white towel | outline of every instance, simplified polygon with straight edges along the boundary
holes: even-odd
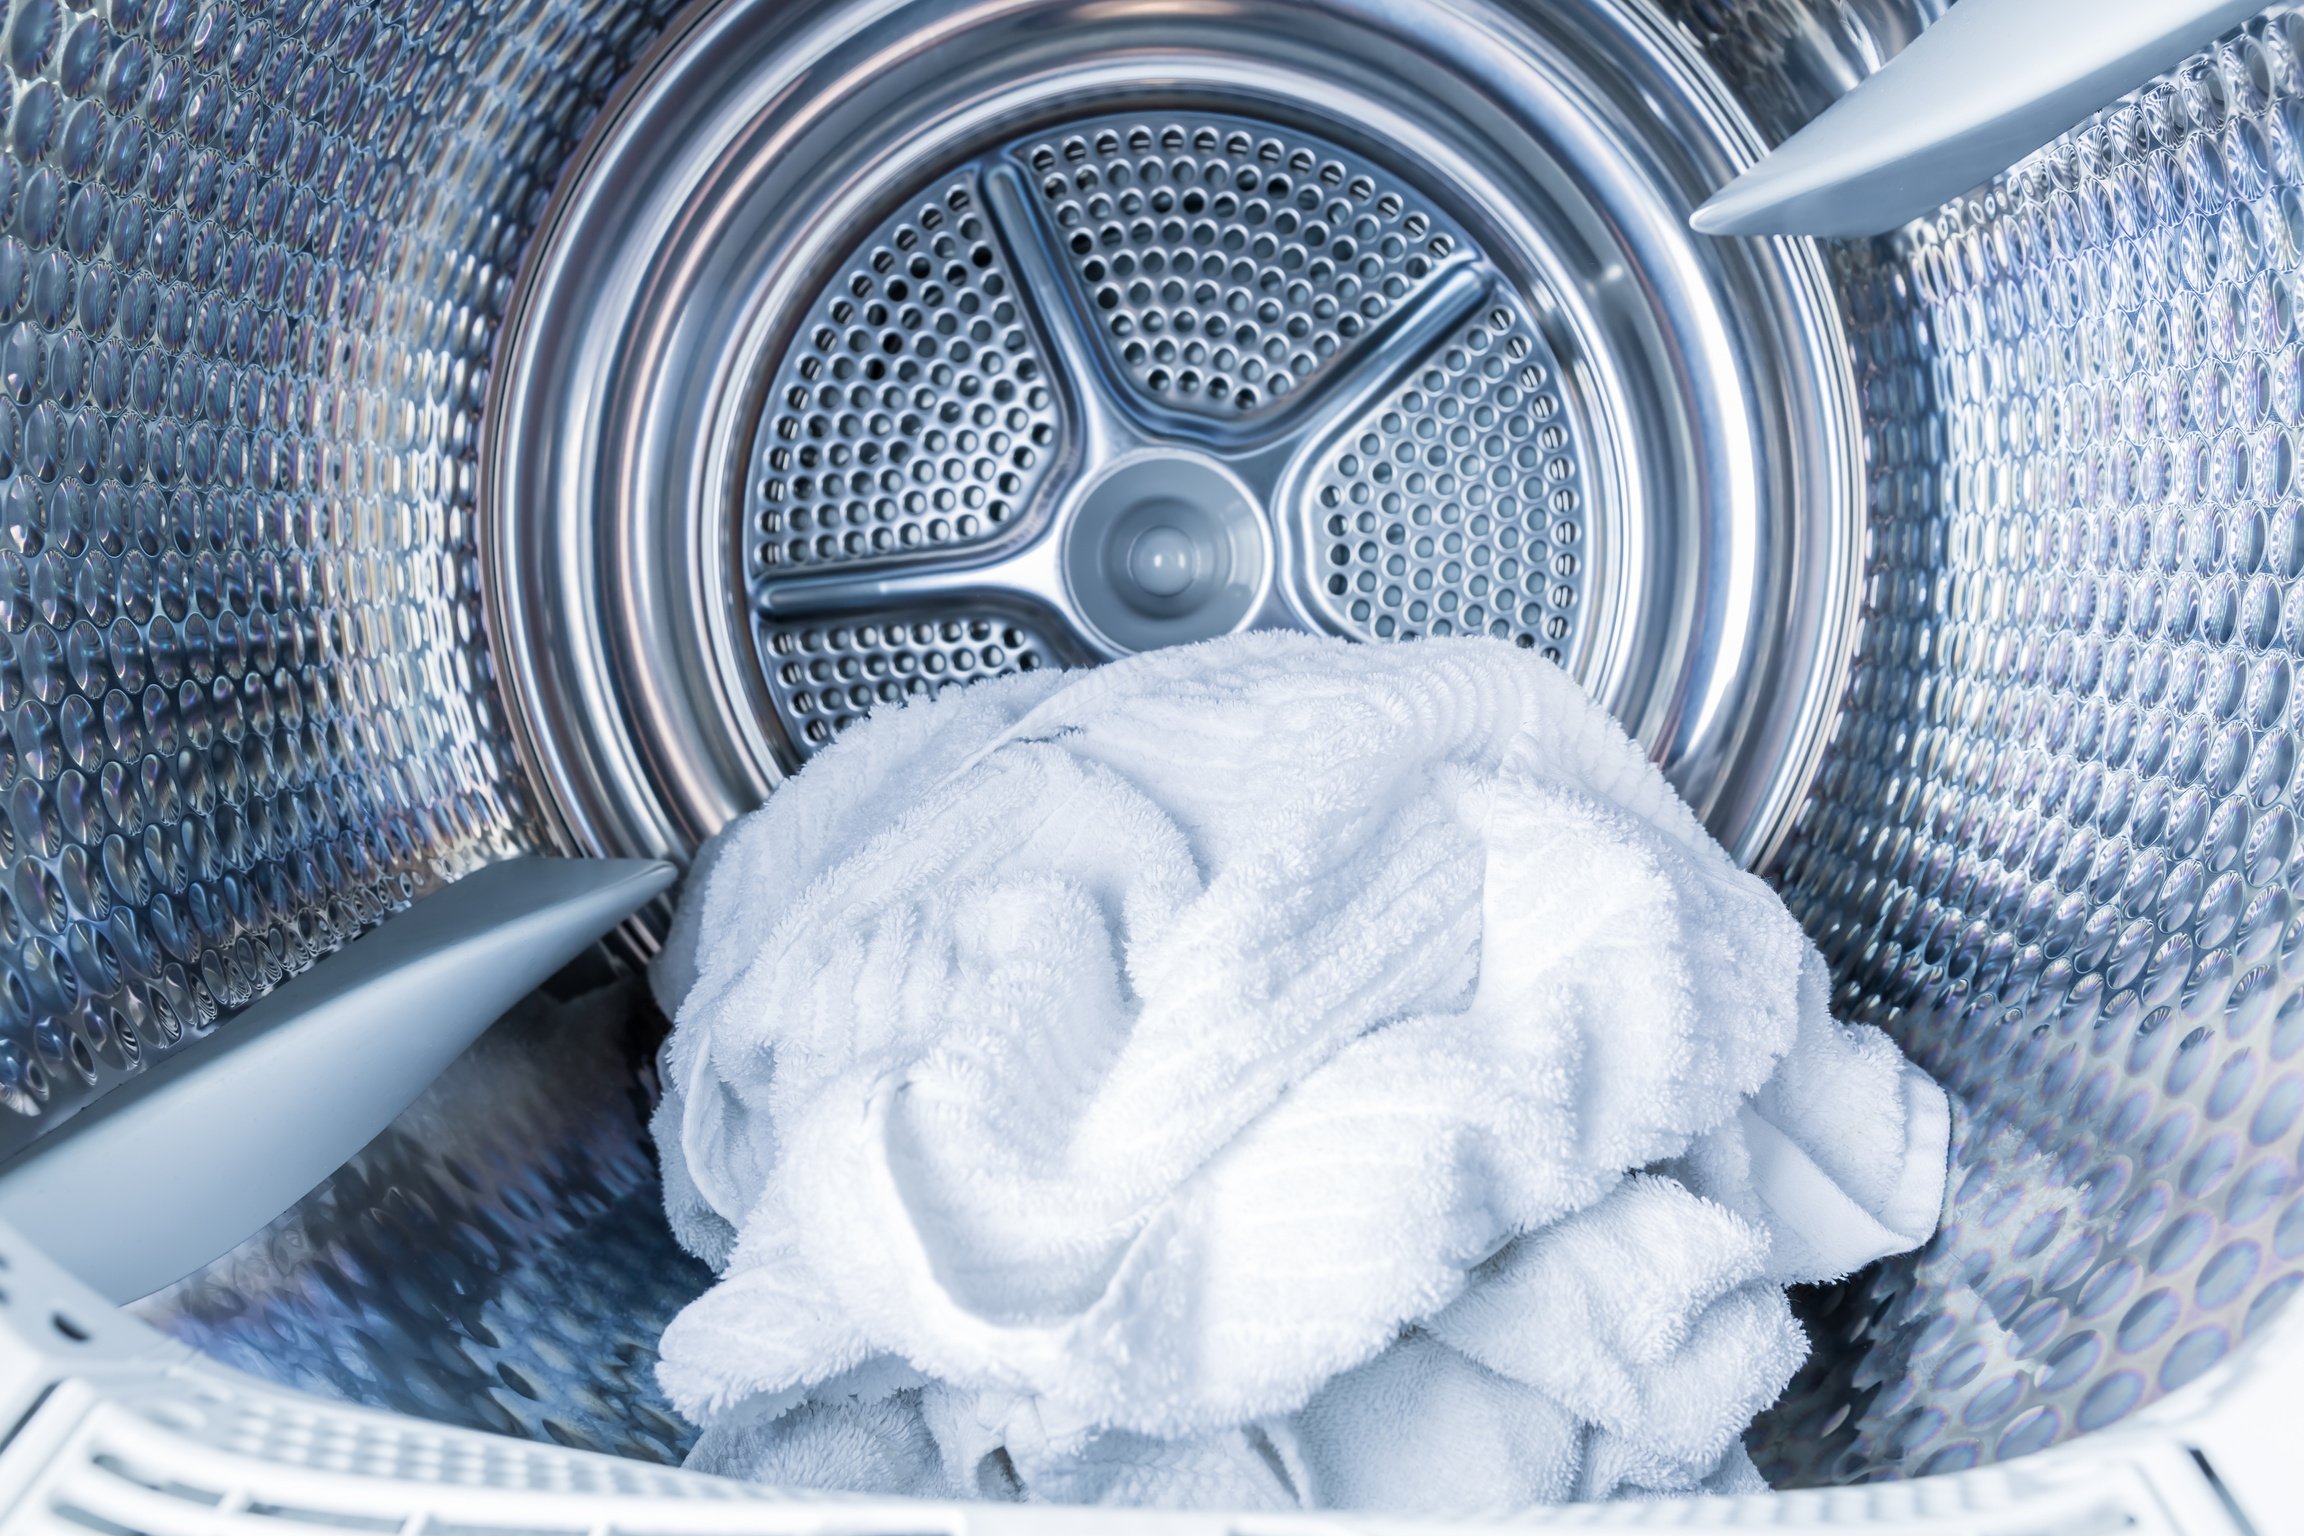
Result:
[[[1948,1126],[1941,1094],[1879,1035],[1829,1020],[1822,964],[1777,899],[1722,852],[1632,742],[1555,667],[1484,640],[1378,647],[1261,634],[1144,655],[1082,675],[1027,674],[872,717],[718,841],[698,868],[655,982],[675,1021],[656,1126],[674,1229],[722,1278],[666,1332],[660,1376],[677,1406],[708,1426],[692,1464],[802,1487],[1186,1506],[1464,1509],[1751,1482],[1736,1438],[1805,1350],[1780,1290],[1918,1243],[1935,1225]]]

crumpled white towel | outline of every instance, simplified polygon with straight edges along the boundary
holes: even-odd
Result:
[[[1756,1486],[1738,1439],[1806,1350],[1780,1290],[1919,1243],[1936,1223],[1949,1123],[1942,1094],[1877,1032],[1831,1022],[1822,963],[1773,894],[1727,858],[1623,731],[1554,666],[1486,640],[1373,647],[1262,633],[1139,656],[1085,674],[1026,674],[871,717],[708,850],[653,979],[675,1023],[655,1126],[674,1229],[722,1278],[666,1331],[659,1375],[678,1408],[707,1426],[690,1464],[798,1487],[1188,1506],[1484,1509],[1614,1492]]]

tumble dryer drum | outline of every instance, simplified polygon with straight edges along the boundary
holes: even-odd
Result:
[[[1037,666],[1072,666],[1252,627],[1289,627],[1369,642],[1490,634],[1557,660],[1627,722],[1717,835],[1772,880],[1831,960],[1842,1017],[1882,1024],[1951,1091],[1955,1164],[1941,1232],[1919,1252],[1797,1297],[1815,1354],[1748,1439],[1786,1492],[1558,1518],[1907,1528],[2270,1530],[2265,1490],[2290,1486],[2269,1426],[2297,1422],[2304,1285],[2304,20],[2284,5],[2250,20],[1964,198],[1878,239],[1707,238],[1690,214],[1743,168],[1899,53],[1944,9],[1938,0],[10,0],[0,147],[0,1215],[29,1168],[99,1168],[41,1209],[144,1212],[149,1232],[56,1240],[56,1253],[187,1255],[165,1275],[84,1262],[77,1276],[0,1230],[0,1509],[27,1529],[816,1530],[902,1535],[1059,1518],[1044,1510],[781,1499],[675,1470],[693,1437],[652,1379],[662,1327],[709,1275],[675,1247],[644,1130],[663,1022],[633,979],[666,919],[651,865],[680,862],[873,708]],[[204,1167],[239,1169],[237,1230],[179,1217]],[[451,1064],[393,1119],[419,1035]],[[444,999],[363,1028],[345,998]],[[515,992],[634,913],[457,1053]]]

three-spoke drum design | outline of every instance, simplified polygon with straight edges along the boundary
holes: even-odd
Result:
[[[746,572],[763,666],[794,752],[809,752],[872,707],[992,670],[1110,656],[1254,627],[1306,628],[1371,640],[1463,633],[1508,638],[1572,666],[1582,660],[1587,564],[1609,554],[1590,534],[1589,427],[1532,310],[1464,231],[1415,188],[1327,142],[1239,117],[1140,114],[1033,135],[938,181],[875,228],[825,286],[780,362],[760,416],[747,491]]]
[[[1687,215],[1758,143],[1686,38],[1648,8],[1599,0],[1549,7],[1332,0],[1212,9],[1183,0],[797,5],[731,0],[690,14],[636,73],[576,161],[525,271],[484,419],[485,588],[526,759],[571,852],[682,854],[872,709],[994,672],[1100,660],[1250,628],[1287,627],[1370,641],[1493,634],[1554,657],[1638,733],[1732,849],[1758,860],[1780,839],[1815,763],[1843,680],[1856,605],[1861,463],[1848,347],[1812,245],[1696,237]]]

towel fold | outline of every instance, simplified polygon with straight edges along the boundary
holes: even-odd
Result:
[[[1877,1032],[1832,1022],[1822,962],[1768,888],[1733,864],[1624,733],[1556,667],[1485,640],[1365,648],[1296,636],[1256,635],[1144,655],[1085,674],[1025,674],[871,717],[706,851],[653,980],[675,1022],[655,1125],[674,1230],[722,1276],[666,1333],[660,1373],[673,1402],[707,1426],[691,1464],[797,1487],[1184,1506],[1475,1511],[1612,1493],[1754,1486],[1738,1437],[1805,1353],[1781,1286],[1842,1273],[1926,1238],[1940,1203],[1948,1122],[1941,1093]]]

